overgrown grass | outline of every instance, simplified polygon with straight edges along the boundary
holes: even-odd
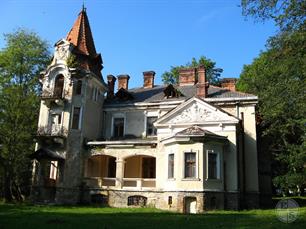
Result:
[[[280,222],[276,217],[274,209],[266,210],[232,211],[213,211],[202,214],[194,215],[187,215],[175,213],[149,208],[111,208],[89,207],[49,206],[13,205],[5,204],[0,204],[0,229],[13,228],[19,228],[23,229],[30,228],[66,228],[98,228],[105,229],[128,228],[157,228],[162,229],[173,228],[177,229],[182,228],[195,228],[199,229],[204,228],[260,228],[306,228],[306,206],[299,209],[300,216],[295,222],[288,224]]]

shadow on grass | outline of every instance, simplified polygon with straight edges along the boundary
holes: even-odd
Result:
[[[260,210],[236,212],[232,211],[217,211],[194,215],[187,215],[162,211],[156,209],[142,208],[109,208],[69,206],[42,206],[20,205],[0,205],[0,229],[13,228],[20,228],[24,229],[29,228],[98,228],[106,229],[127,228],[158,228],[162,229],[173,228],[177,229],[182,228],[246,228],[304,228],[306,222],[305,218],[301,217],[293,223],[287,224],[278,221],[273,210]]]

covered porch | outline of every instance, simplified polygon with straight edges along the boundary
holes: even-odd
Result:
[[[137,155],[133,154],[134,155],[123,157],[107,155],[97,155],[89,157],[85,162],[85,173],[84,180],[86,184],[89,188],[101,188],[108,189],[106,188],[122,189],[133,190],[154,189],[156,186],[156,158],[152,156],[146,155]]]

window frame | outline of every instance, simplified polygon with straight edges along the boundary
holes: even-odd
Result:
[[[123,118],[124,122],[123,129],[123,138],[126,134],[126,115],[123,113],[117,113],[112,115],[111,128],[111,137],[114,137],[114,122],[116,118]]]
[[[198,160],[199,162],[198,156],[198,152],[196,151],[191,150],[189,151],[184,151],[183,162],[183,179],[186,180],[197,180],[198,178]],[[186,177],[186,154],[194,154],[195,156],[195,166],[194,164],[195,169],[195,173],[193,177]]]
[[[157,136],[157,129],[153,124],[156,120],[157,122],[158,116],[156,115],[146,115],[145,118],[145,132],[147,137],[155,137]],[[156,134],[150,135],[148,133],[148,118],[156,118],[156,119],[152,124],[153,128],[153,132],[154,132],[154,128],[155,129]]]
[[[206,180],[220,180],[221,178],[221,157],[220,152],[216,151],[212,149],[207,149],[206,152]],[[213,154],[217,155],[216,158],[216,178],[213,178],[209,177],[209,154]]]
[[[72,108],[72,112],[71,125],[71,129],[74,130],[81,130],[82,120],[82,106],[78,107],[79,106],[73,106]],[[78,127],[79,128],[74,128],[74,122],[75,108],[79,108],[80,109],[79,112]]]
[[[171,180],[175,179],[174,173],[175,167],[175,154],[173,153],[169,153],[168,156],[168,162],[167,160],[168,167],[167,165],[168,169],[167,171],[168,173],[168,179]],[[172,177],[170,177],[170,156],[173,156],[172,163],[173,161],[172,166]]]

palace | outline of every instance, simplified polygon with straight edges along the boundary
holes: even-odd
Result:
[[[33,178],[32,201],[64,204],[93,203],[115,207],[147,206],[187,213],[198,213],[211,209],[234,209],[258,207],[260,196],[256,131],[255,110],[258,98],[253,95],[235,91],[235,79],[223,79],[221,88],[207,84],[205,67],[180,69],[179,83],[175,85],[154,85],[155,71],[143,71],[143,85],[138,88],[129,88],[130,75],[124,74],[116,76],[108,75],[104,81],[101,71],[103,67],[102,57],[96,51],[86,11],[83,8],[67,36],[56,43],[53,61],[41,75],[42,91],[38,126],[36,150],[31,156],[33,160]]]

